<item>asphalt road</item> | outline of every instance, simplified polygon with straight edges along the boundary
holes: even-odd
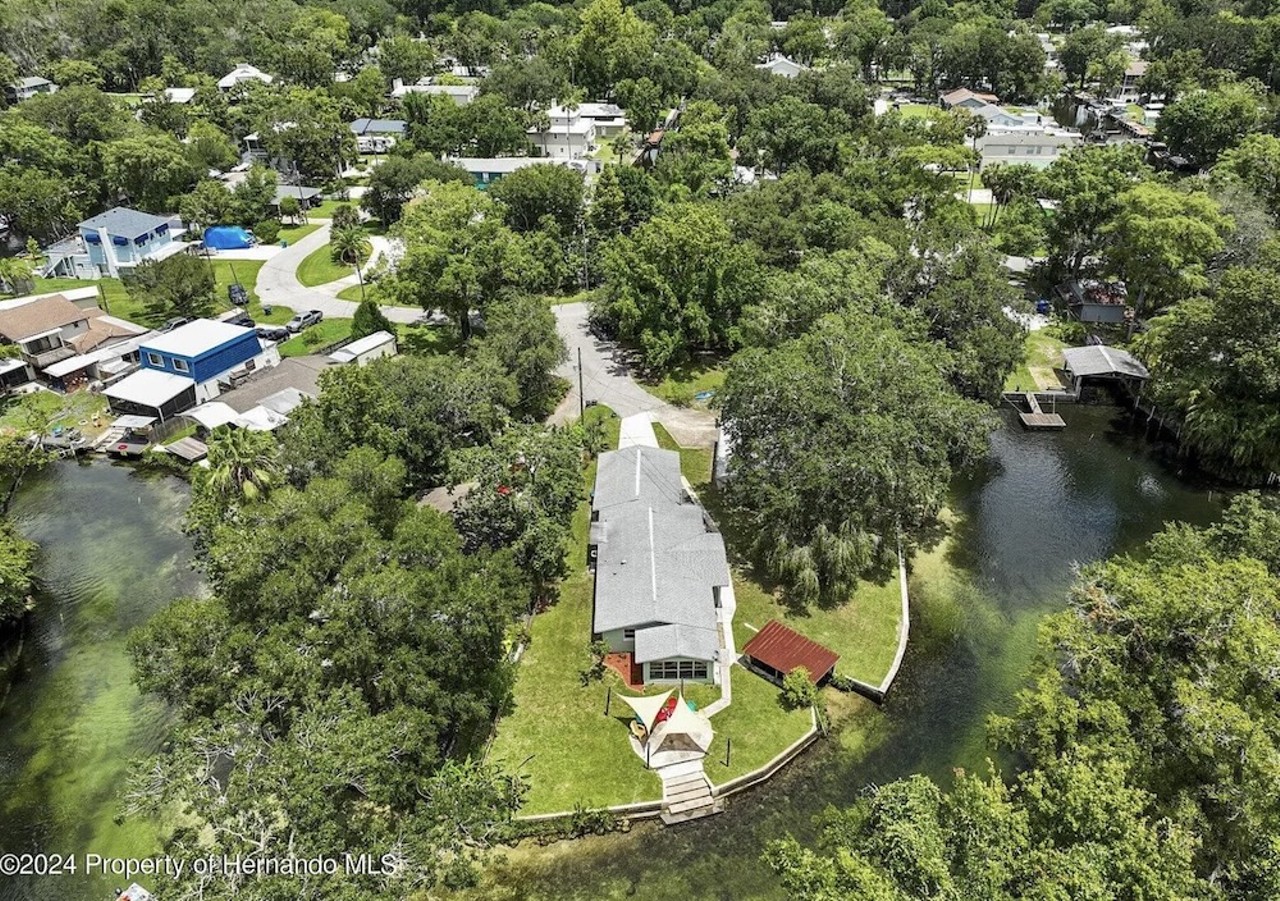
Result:
[[[608,406],[622,418],[650,412],[680,444],[687,446],[709,446],[715,443],[717,432],[714,415],[705,411],[675,407],[649,392],[636,381],[625,354],[614,342],[600,339],[590,333],[587,326],[589,307],[584,303],[554,305],[558,329],[569,351],[569,360],[556,371],[571,383],[570,393],[551,417],[553,424],[577,420],[579,413],[579,384],[578,361],[581,352],[583,392],[587,401],[595,401]]]

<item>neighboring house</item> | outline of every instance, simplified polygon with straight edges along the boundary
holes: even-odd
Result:
[[[579,117],[591,121],[599,138],[608,139],[623,133],[627,127],[627,122],[624,111],[617,104],[601,102],[587,102],[579,105],[577,112]]]
[[[358,366],[362,367],[379,358],[394,356],[398,353],[396,338],[393,333],[386,331],[378,331],[367,336],[348,343],[330,354],[328,359],[335,363],[344,364],[354,363]]]
[[[1066,304],[1072,316],[1082,322],[1116,324],[1125,322],[1132,313],[1128,301],[1127,288],[1123,282],[1088,279],[1082,280],[1070,279],[1056,286],[1055,291]]]
[[[323,191],[318,188],[300,185],[283,185],[277,184],[272,203],[273,208],[278,210],[281,202],[286,196],[298,200],[301,210],[307,210],[313,208],[323,202]]]
[[[247,63],[240,63],[230,72],[218,81],[218,86],[222,91],[230,90],[238,84],[248,81],[256,81],[269,85],[275,80],[272,76]]]
[[[756,68],[778,76],[793,79],[809,69],[809,67],[790,59],[784,55],[776,54],[764,63],[756,64]]]
[[[78,235],[47,248],[44,275],[52,277],[94,278],[119,276],[122,269],[132,268],[147,260],[159,260],[187,250],[189,243],[175,240],[184,230],[172,219],[123,207],[117,207],[78,223]]]
[[[548,122],[546,127],[530,127],[527,131],[530,141],[546,157],[575,160],[584,158],[594,151],[597,134],[594,120],[582,114],[580,107],[571,110],[554,103],[547,112]]]
[[[710,528],[704,510],[684,492],[678,452],[635,446],[600,455],[593,496],[589,553],[595,564],[592,634],[609,645],[611,651],[629,656],[633,672],[640,670],[644,682],[716,681],[720,642],[718,610],[731,598],[731,580],[722,537]]]
[[[943,109],[952,109],[957,107],[975,109],[985,106],[998,104],[999,100],[997,96],[993,94],[975,92],[966,88],[960,88],[941,95],[940,102]]]
[[[1139,83],[1146,73],[1149,64],[1146,60],[1136,59],[1131,59],[1125,70],[1123,80],[1118,93],[1118,99],[1126,103],[1135,101],[1140,97]]]
[[[350,123],[349,128],[356,137],[357,148],[360,153],[373,154],[381,154],[389,152],[399,138],[403,138],[408,124],[403,120],[360,118]]]
[[[276,345],[269,345],[264,349],[253,329],[207,319],[200,319],[148,339],[139,348],[141,369],[103,390],[116,414],[148,417],[165,422],[198,404],[218,396],[258,369],[273,367],[281,363]]]
[[[393,80],[390,97],[395,100],[401,100],[409,94],[417,93],[447,97],[458,106],[466,106],[479,96],[479,87],[474,84],[450,85],[433,84],[432,79],[427,77],[414,84],[406,85],[401,78]]]
[[[1014,131],[1026,129],[1036,129],[1042,127],[1042,117],[1038,115],[1025,116],[1010,112],[1002,107],[994,104],[984,104],[976,107],[966,107],[975,116],[986,120],[988,133],[997,133],[1003,131]]]
[[[315,399],[319,394],[319,376],[330,364],[328,359],[313,354],[281,360],[274,368],[254,372],[235,387],[220,394],[218,398],[186,411],[183,415],[196,422],[204,434],[222,425],[230,425],[255,431],[272,431],[287,422],[289,414],[308,399]]]
[[[196,88],[176,87],[164,88],[164,96],[168,102],[179,105],[186,105],[192,102],[196,94]]]
[[[95,307],[86,310],[58,294],[8,307],[0,312],[0,337],[7,343],[18,346],[23,360],[36,371],[52,379],[60,379],[59,371],[48,372],[58,364],[90,352],[97,348],[144,334],[148,330],[133,323],[107,315]]]
[[[589,161],[550,157],[524,157],[470,158],[462,157],[445,160],[451,164],[460,167],[470,174],[476,187],[482,190],[503,176],[522,168],[534,165],[555,165],[566,166],[585,174],[589,171],[595,171],[595,164]]]
[[[1081,135],[1058,130],[1054,132],[1017,132],[990,134],[977,139],[976,146],[981,158],[980,169],[984,170],[993,165],[1021,163],[1038,168],[1047,167],[1069,149],[1080,144]]]
[[[40,77],[25,77],[5,87],[5,94],[9,103],[19,103],[29,99],[39,94],[55,93],[59,89],[58,85],[47,79]]]
[[[71,391],[99,382],[110,384],[137,370],[139,366],[139,351],[141,346],[159,333],[144,330],[140,334],[120,340],[114,340],[97,348],[60,361],[44,368],[43,374],[52,386],[64,391]]]
[[[0,359],[0,393],[4,393],[33,381],[35,376],[31,367],[24,359],[11,358],[7,359]]]

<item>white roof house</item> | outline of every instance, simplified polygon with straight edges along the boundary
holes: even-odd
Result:
[[[209,319],[198,319],[167,332],[160,333],[146,342],[146,349],[172,354],[181,357],[195,357],[254,330],[249,328]]]
[[[240,63],[230,72],[218,81],[218,87],[223,90],[229,90],[241,82],[255,80],[268,85],[274,81],[274,77],[247,63]]]
[[[448,98],[459,106],[465,106],[472,102],[479,94],[479,87],[474,84],[452,85],[434,84],[430,78],[425,78],[414,84],[405,84],[401,78],[393,80],[390,95],[392,99],[402,99],[409,94],[423,94],[443,96]]]
[[[775,75],[787,78],[795,78],[810,68],[781,54],[775,54],[766,62],[757,64],[755,68],[767,71]]]
[[[720,646],[717,609],[732,590],[723,541],[719,533],[709,530],[701,507],[684,492],[677,452],[636,445],[601,455],[592,500],[593,517],[590,542],[596,561],[592,629],[617,652],[631,653],[635,663],[643,666],[645,681],[713,681]]]
[[[168,102],[175,104],[182,105],[188,104],[194,99],[196,92],[196,88],[176,87],[164,88],[164,95]]]
[[[976,140],[977,150],[981,158],[980,168],[985,169],[993,165],[1020,163],[1040,168],[1047,167],[1067,150],[1081,143],[1080,134],[1060,131],[1052,132],[1017,132],[989,134]]]
[[[147,407],[159,408],[188,390],[194,388],[195,382],[190,378],[157,370],[142,369],[103,390],[107,397]]]

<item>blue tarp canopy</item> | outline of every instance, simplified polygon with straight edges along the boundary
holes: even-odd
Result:
[[[204,243],[207,248],[221,250],[241,249],[251,247],[253,243],[253,239],[249,232],[240,226],[214,226],[206,229],[204,233]]]

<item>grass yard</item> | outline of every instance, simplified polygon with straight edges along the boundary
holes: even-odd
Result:
[[[34,278],[35,294],[85,287],[99,287],[102,308],[111,315],[141,324],[154,326],[162,323],[153,321],[146,313],[144,303],[131,295],[122,281],[117,278],[90,280],[59,278],[50,279]],[[214,275],[214,313],[221,312],[231,308],[227,288],[238,281],[247,289],[250,300],[251,314],[257,300],[255,289],[257,277],[264,261],[216,259],[211,262]]]
[[[884,583],[861,582],[848,602],[829,610],[812,607],[798,611],[784,604],[774,591],[760,580],[749,557],[749,541],[724,506],[720,491],[711,485],[712,453],[711,448],[685,448],[678,445],[664,427],[656,423],[654,429],[660,446],[680,451],[682,471],[723,531],[732,566],[737,610],[734,620],[735,643],[739,648],[771,619],[777,619],[806,636],[829,647],[840,655],[837,672],[877,685],[888,670],[896,653],[901,607],[900,590],[895,571]]]
[[[343,201],[345,200],[327,199],[319,204],[306,211],[306,215],[310,220],[321,219],[331,219],[337,207],[344,205],[351,206],[358,209],[358,201],[353,200]]]
[[[770,682],[743,667],[734,665],[731,669],[733,704],[711,717],[715,734],[704,763],[704,771],[713,783],[718,784],[746,774],[766,764],[809,730],[811,719],[808,710],[786,711],[779,702],[780,690]],[[725,754],[730,739],[732,745],[729,765],[725,765]]]
[[[297,269],[297,277],[302,286],[313,287],[330,283],[356,274],[354,266],[344,263],[334,262],[331,257],[330,245],[326,244],[307,255]],[[368,253],[360,265],[365,265],[368,260]]]
[[[1024,358],[1020,365],[1007,377],[1004,387],[1005,391],[1030,390],[1048,390],[1061,388],[1062,384],[1054,369],[1061,365],[1061,354],[1067,343],[1048,333],[1047,328],[1027,333],[1024,348]]]
[[[353,320],[341,318],[330,319],[326,318],[316,325],[306,329],[301,333],[290,338],[278,346],[282,357],[302,356],[315,353],[324,348],[350,337]]]
[[[84,391],[64,395],[50,391],[40,391],[21,402],[28,395],[11,395],[0,401],[0,430],[25,432],[29,427],[47,422],[49,428],[78,428],[87,435],[93,435],[101,431],[93,427],[93,417],[98,416],[103,424],[108,419],[107,412],[108,402],[105,396]]]
[[[939,108],[933,105],[912,103],[906,103],[898,107],[898,111],[904,118],[920,118],[932,120],[941,112]]]
[[[286,241],[291,245],[317,230],[322,226],[318,223],[310,222],[297,225],[285,226],[281,227],[278,234],[278,241]]]
[[[659,397],[676,406],[685,406],[706,409],[713,398],[698,400],[697,395],[704,392],[718,392],[724,383],[725,371],[720,365],[721,360],[705,360],[686,364],[665,375],[660,382],[646,382],[646,387]]]

